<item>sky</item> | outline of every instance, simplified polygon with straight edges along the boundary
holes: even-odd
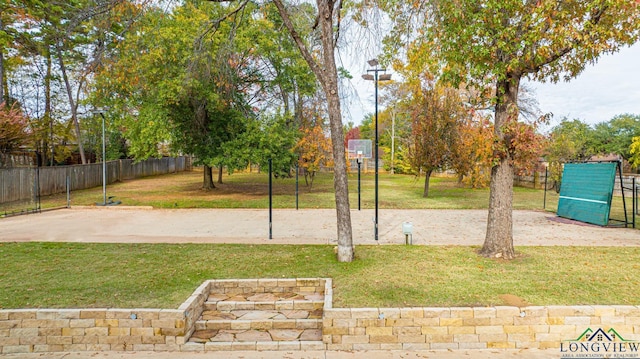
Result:
[[[548,129],[560,123],[563,118],[578,119],[591,125],[611,120],[616,115],[628,113],[640,115],[640,42],[631,47],[624,47],[618,53],[602,56],[594,65],[588,65],[579,76],[567,82],[560,82],[556,84],[548,83],[528,82],[534,90],[542,113],[552,113],[553,117],[548,125]],[[353,71],[354,79],[354,87],[358,94],[359,99],[350,104],[351,120],[358,125],[365,114],[374,112],[374,87],[372,82],[360,79],[360,74],[356,71],[366,72],[366,65]]]
[[[553,112],[552,125],[559,123],[564,116],[570,119],[579,119],[589,124],[594,124],[611,120],[616,115],[627,113],[640,115],[640,42],[631,47],[622,48],[619,52],[601,57],[597,63],[589,66],[577,77],[568,82],[552,84],[531,83],[536,92],[536,97],[543,113]]]

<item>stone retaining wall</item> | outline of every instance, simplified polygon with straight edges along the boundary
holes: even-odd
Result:
[[[640,306],[585,306],[499,307],[461,308],[361,308],[325,310],[323,322],[323,341],[329,350],[364,350],[387,349],[421,350],[436,349],[535,348],[543,349],[556,348],[560,349],[561,342],[575,340],[590,329],[594,332],[601,328],[606,332],[612,328],[626,340],[637,341],[640,337]]]
[[[249,280],[213,280],[204,282],[177,310],[155,309],[32,309],[0,310],[0,354],[39,352],[84,351],[170,351],[193,350],[185,343],[195,329],[195,324],[202,313],[206,301],[210,293],[253,293],[291,291],[312,292],[324,292],[326,283],[332,281],[323,279],[251,279]]]
[[[39,352],[79,351],[172,351],[179,350],[185,339],[185,313],[177,310],[139,309],[64,309],[60,310],[48,309],[32,310],[0,310],[0,354]]]
[[[199,350],[200,346],[187,344],[210,293],[252,293],[288,291],[324,292],[325,303],[323,308],[322,339],[327,350],[416,349],[560,348],[562,342],[575,340],[591,328],[592,332],[612,329],[627,341],[640,341],[640,306],[577,306],[511,307],[507,306],[464,308],[332,308],[332,279],[254,279],[250,280],[214,280],[205,282],[176,310],[154,309],[34,309],[0,310],[0,354],[36,352],[77,351],[186,351]]]
[[[325,293],[325,283],[331,279],[305,278],[298,278],[296,279],[284,278],[282,279],[264,279],[224,280],[214,280],[208,281],[209,285],[208,293],[215,294],[225,294],[229,295],[251,293],[280,293],[285,292],[308,293]]]

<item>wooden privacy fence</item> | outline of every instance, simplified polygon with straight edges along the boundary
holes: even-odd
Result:
[[[79,190],[101,186],[103,178],[102,173],[103,164],[98,162],[93,164],[49,167],[27,167],[4,169],[0,169],[0,203],[34,199],[34,194],[38,192],[38,183],[40,196],[45,196],[65,192],[67,177],[69,178],[70,190]],[[106,162],[107,184],[120,181],[155,175],[186,171],[191,169],[191,162],[189,157],[167,157],[159,159],[151,159],[139,162],[127,159]]]

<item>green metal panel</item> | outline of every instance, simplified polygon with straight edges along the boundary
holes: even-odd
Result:
[[[617,163],[577,163],[575,164],[565,164],[564,167],[557,213],[558,216],[573,219],[584,222],[604,226],[608,224],[615,178]]]

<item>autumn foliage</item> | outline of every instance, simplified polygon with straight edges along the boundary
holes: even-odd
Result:
[[[429,179],[434,170],[443,170],[452,165],[455,149],[458,145],[458,123],[464,119],[465,113],[461,106],[456,89],[437,87],[416,91],[412,114],[413,119],[411,137],[409,148],[409,156],[412,167],[416,173],[424,172],[426,176],[423,196],[427,198],[429,191]]]
[[[4,153],[9,152],[27,144],[30,137],[30,132],[27,117],[22,112],[17,105],[13,105],[7,108],[5,101],[0,106],[0,153]]]
[[[470,111],[469,115],[465,120],[461,122],[458,132],[459,136],[459,144],[456,148],[455,154],[455,161],[453,161],[452,167],[458,175],[460,181],[473,188],[484,188],[489,184],[491,163],[493,152],[493,125],[489,116],[476,111]]]
[[[306,185],[311,189],[315,175],[323,166],[328,166],[332,165],[332,156],[330,139],[326,136],[322,127],[318,123],[314,126],[301,128],[301,136],[295,148],[299,155],[299,167],[304,169],[304,174]]]

